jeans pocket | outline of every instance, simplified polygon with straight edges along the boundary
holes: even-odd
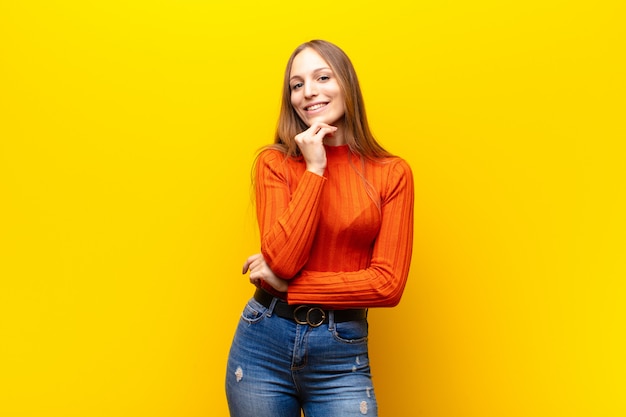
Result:
[[[367,342],[368,336],[368,322],[366,318],[361,320],[356,320],[345,322],[335,323],[335,328],[333,332],[333,335],[335,339],[343,343],[352,344]]]
[[[264,318],[268,308],[264,306],[257,301],[253,298],[248,301],[241,315],[242,320],[250,324],[258,323],[260,321]]]

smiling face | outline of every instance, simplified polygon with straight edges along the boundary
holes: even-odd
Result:
[[[321,122],[342,128],[345,111],[344,97],[337,79],[327,62],[315,51],[310,48],[306,48],[296,55],[292,63],[289,82],[291,93],[291,104],[304,123],[309,127],[315,122]]]

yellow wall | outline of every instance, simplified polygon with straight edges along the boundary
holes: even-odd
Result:
[[[244,258],[257,250],[257,235],[249,191],[249,175],[255,149],[273,139],[284,63],[293,48],[307,39],[324,38],[337,43],[352,57],[360,75],[372,126],[382,143],[411,162],[416,180],[415,257],[405,297],[398,308],[371,312],[371,352],[381,416],[473,417],[562,416],[621,416],[626,414],[626,369],[624,358],[626,226],[624,218],[625,13],[622,1],[350,1],[343,4],[270,1],[6,1],[0,1],[0,416],[86,417],[228,416],[222,387],[225,359],[238,314],[253,290],[239,271]]]

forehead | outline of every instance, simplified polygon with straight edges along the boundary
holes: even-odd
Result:
[[[302,76],[319,69],[326,68],[330,68],[329,64],[314,50],[310,48],[306,48],[293,58],[290,76]]]

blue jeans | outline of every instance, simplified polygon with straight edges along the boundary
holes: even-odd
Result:
[[[231,417],[300,417],[302,408],[306,417],[376,417],[378,413],[370,372],[367,341],[368,333],[367,319],[335,323],[333,312],[329,313],[329,323],[315,327],[272,315],[277,298],[267,308],[252,298],[245,307],[239,322],[229,354],[226,379],[226,392]]]

